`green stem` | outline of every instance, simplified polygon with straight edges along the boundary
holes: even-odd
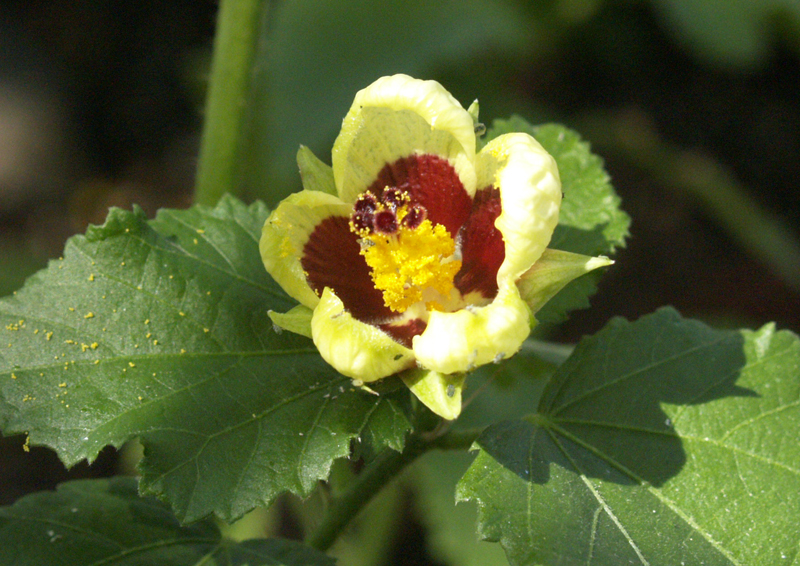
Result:
[[[237,180],[244,137],[243,132],[247,116],[247,110],[253,65],[262,17],[268,4],[267,0],[221,0],[218,14],[216,36],[214,42],[211,70],[200,150],[194,199],[195,203],[214,206],[224,193],[238,194],[242,188]]]
[[[410,436],[402,453],[387,449],[376,457],[353,481],[342,494],[331,499],[322,522],[306,539],[305,543],[324,552],[329,549],[349,523],[372,499],[376,494],[392,480],[408,465],[425,452],[433,449],[450,450],[468,450],[480,434],[483,429],[472,429],[461,431],[450,431],[430,439],[425,439],[426,434]]]
[[[344,493],[332,499],[320,525],[307,538],[305,543],[321,551],[326,551],[336,540],[342,531],[366,504],[403,469],[426,451],[426,443],[412,435],[408,440],[403,453],[387,449],[376,457],[353,481]]]
[[[465,451],[470,449],[473,444],[484,430],[483,428],[449,431],[427,443],[429,449],[449,450],[460,450]]]

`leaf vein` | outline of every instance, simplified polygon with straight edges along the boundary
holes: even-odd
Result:
[[[208,539],[186,538],[185,539],[178,538],[166,540],[156,541],[152,543],[139,545],[135,547],[129,548],[94,562],[87,566],[102,566],[110,564],[115,564],[118,560],[138,554],[142,554],[156,549],[167,548],[174,546],[180,546],[188,544],[194,545],[203,544],[219,545],[219,540]]]
[[[786,410],[797,408],[800,404],[800,400],[795,401],[766,411],[739,423],[728,431],[720,438],[720,442],[725,440],[740,429],[755,424],[762,419],[773,416]]]
[[[552,427],[566,438],[588,450],[601,459],[644,487],[655,497],[670,509],[687,524],[705,539],[718,551],[736,566],[743,566],[707,532],[700,527],[691,515],[685,512],[663,495],[661,491],[651,485],[642,478],[617,461],[576,437],[560,427]],[[566,455],[580,473],[580,468],[575,464],[570,456]],[[586,484],[587,480],[581,472],[582,479]],[[559,441],[559,448],[565,452]]]
[[[644,556],[636,543],[622,524],[618,517],[614,514],[610,507],[603,497],[584,473],[578,464],[572,457],[552,431],[548,431],[552,439],[560,451],[569,461],[590,493],[602,508],[634,551],[643,566],[650,566],[649,562]]]
[[[177,245],[172,249],[158,246],[140,237],[131,236],[138,239],[143,244],[155,250],[171,255],[192,260],[206,267],[218,272],[223,273],[241,282],[254,287],[272,296],[284,298],[273,289],[266,285],[250,279],[239,273],[226,270],[215,264],[206,260],[201,257],[190,253],[184,248]]]
[[[730,339],[729,336],[724,336],[719,339],[690,348],[650,363],[627,373],[602,383],[598,386],[572,398],[565,402],[559,407],[551,408],[550,415],[556,415],[568,408],[603,390],[621,383],[622,382],[647,372],[662,365],[674,362],[687,356],[695,354],[705,349],[716,346],[721,342]],[[568,375],[564,381],[568,381],[573,375]],[[608,351],[614,349],[609,346]]]
[[[9,508],[4,508],[0,516],[11,519],[61,528],[74,532],[98,541],[103,541],[107,544],[119,548],[123,548],[122,544],[100,533],[77,526],[77,525],[40,517],[33,517],[25,515],[19,515],[15,513]]]
[[[230,266],[231,270],[235,272],[236,268],[234,264],[218,247],[215,242],[206,236],[204,232],[198,232],[198,227],[185,221],[179,216],[173,212],[173,209],[164,209],[162,213],[181,225],[185,227],[198,236],[205,242],[209,244],[226,263]]]

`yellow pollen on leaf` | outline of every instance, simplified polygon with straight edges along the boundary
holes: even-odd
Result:
[[[455,253],[455,242],[443,225],[434,225],[427,219],[413,229],[401,225],[396,235],[369,234],[361,251],[371,270],[371,277],[376,288],[382,291],[385,305],[396,312],[402,313],[412,305],[423,300],[423,294],[426,289],[433,289],[444,297],[448,297],[453,287],[453,280],[461,265],[461,261],[449,259]],[[439,304],[428,300],[427,309],[442,308]],[[401,220],[403,215],[398,214]]]

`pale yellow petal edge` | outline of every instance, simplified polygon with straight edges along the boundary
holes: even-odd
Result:
[[[404,347],[378,328],[355,319],[345,309],[344,305],[331,289],[326,287],[312,316],[311,325],[312,338],[323,359],[342,374],[362,382],[369,382],[378,380],[414,366],[414,353],[409,349]]]
[[[458,311],[448,313],[436,311],[432,312],[425,331],[413,339],[413,350],[419,366],[445,374],[465,372],[491,362],[497,362],[516,353],[530,333],[531,314],[514,283],[500,288],[492,304],[480,307],[468,307]]]
[[[337,197],[323,192],[303,190],[288,197],[280,203],[267,219],[263,227],[259,247],[262,260],[268,273],[287,293],[305,306],[313,309],[320,300],[307,281],[301,262],[303,249],[313,231],[321,221],[330,216],[349,216],[352,207],[344,203]]]
[[[489,142],[478,155],[476,161],[479,187],[496,186],[499,190],[503,210],[494,223],[503,236],[505,248],[505,258],[498,271],[497,280],[499,286],[515,281],[537,261],[548,245],[558,221],[562,195],[560,177],[555,159],[530,135],[522,133],[513,133],[500,136]]]
[[[332,168],[339,196],[346,202],[353,202],[375,179],[382,168],[400,158],[419,153],[432,153],[448,159],[456,170],[468,194],[473,195],[475,190],[474,162],[476,141],[473,118],[443,86],[435,81],[425,81],[400,74],[381,78],[358,92],[351,107],[343,121],[342,128],[332,149]]]

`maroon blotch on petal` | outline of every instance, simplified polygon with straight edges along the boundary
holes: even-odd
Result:
[[[427,210],[428,218],[435,224],[442,224],[453,237],[469,217],[472,206],[472,202],[454,168],[447,160],[432,154],[416,154],[405,157],[385,166],[379,173],[376,179],[368,189],[381,197],[387,187],[407,192],[411,199],[411,204],[419,204]]]
[[[461,239],[462,266],[454,279],[454,285],[463,295],[476,291],[486,298],[494,298],[498,290],[496,278],[499,268],[505,257],[505,247],[502,235],[494,224],[502,209],[499,190],[491,186],[476,193],[471,214],[464,226],[460,235]]]
[[[301,264],[310,286],[320,297],[326,285],[332,289],[350,314],[357,319],[369,323],[390,320],[398,315],[385,306],[382,292],[374,287],[370,274],[370,269],[360,251],[357,235],[350,230],[348,217],[333,216],[323,220],[311,234],[303,250]]]
[[[412,343],[413,337],[422,333],[425,329],[427,325],[423,320],[417,319],[413,319],[401,324],[396,324],[388,323],[379,325],[379,328],[391,336],[397,342],[408,348],[412,348]]]

